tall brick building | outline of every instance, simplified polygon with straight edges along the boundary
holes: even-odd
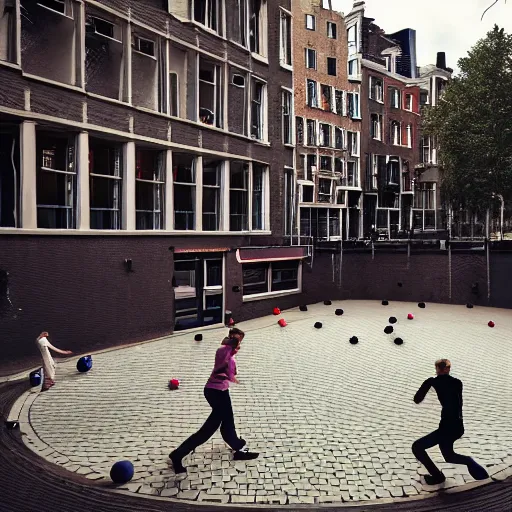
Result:
[[[363,231],[364,236],[375,235],[382,240],[409,236],[414,216],[414,169],[418,162],[418,152],[420,121],[419,90],[417,79],[415,31],[407,29],[388,36],[372,19],[365,16],[365,2],[356,1],[351,12],[345,17],[349,36],[349,47],[356,47],[355,58],[361,72],[361,88],[362,136],[361,158],[364,169],[362,183],[364,192]]]
[[[294,151],[291,44],[291,0],[211,0],[207,2],[146,0],[0,0],[0,325],[4,357],[32,355],[32,341],[42,329],[50,330],[58,342],[79,350],[161,336],[178,329],[222,322],[227,309],[239,320],[267,312],[273,299],[286,296],[293,305],[302,289],[303,248],[284,245],[293,223]]]
[[[310,239],[316,242],[358,239],[361,235],[361,173],[360,154],[361,138],[360,75],[349,65],[349,57],[354,53],[347,43],[347,33],[343,16],[330,8],[330,2],[318,0],[298,0],[293,3],[293,61],[295,96],[298,209],[298,228],[300,239],[304,244]]]

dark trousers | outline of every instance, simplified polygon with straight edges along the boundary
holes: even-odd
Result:
[[[234,418],[231,400],[228,389],[224,391],[208,388],[204,388],[204,396],[213,410],[201,428],[196,433],[191,436],[176,449],[176,453],[182,458],[189,454],[199,446],[208,441],[219,428],[223,439],[234,451],[239,450],[246,444],[237,436],[234,422]]]
[[[443,424],[442,421],[438,429],[413,443],[412,450],[417,459],[422,463],[432,476],[437,476],[442,474],[425,450],[439,444],[440,450],[446,462],[456,464],[460,464],[468,466],[477,464],[471,457],[455,453],[453,445],[455,441],[462,437],[464,430],[462,423]]]

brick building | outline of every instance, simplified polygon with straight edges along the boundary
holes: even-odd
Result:
[[[414,170],[418,160],[418,150],[420,122],[419,89],[417,82],[415,35],[414,30],[406,29],[395,34],[388,35],[374,23],[373,19],[365,17],[365,2],[356,1],[351,12],[346,17],[349,47],[356,47],[353,67],[361,71],[361,92],[362,136],[361,155],[363,169],[362,184],[364,192],[363,205],[363,236],[369,236],[374,229],[380,239],[391,239],[409,235],[413,219],[414,193],[413,188]]]
[[[312,239],[316,241],[333,241],[361,237],[361,176],[360,153],[361,137],[360,76],[349,66],[349,57],[354,53],[347,43],[347,33],[342,15],[332,10],[330,2],[318,0],[298,0],[293,3],[293,59],[295,96],[298,209],[298,231],[300,240],[305,243]]]
[[[32,354],[32,341],[43,328],[52,332],[57,340],[78,349],[135,341],[168,334],[174,330],[222,322],[227,309],[239,320],[267,311],[275,297],[287,296],[298,303],[302,285],[302,248],[283,245],[293,216],[293,174],[294,162],[290,0],[211,0],[207,2],[146,0],[0,0],[0,327],[5,341],[4,356]]]

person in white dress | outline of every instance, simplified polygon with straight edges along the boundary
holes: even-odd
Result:
[[[37,344],[42,356],[43,361],[44,379],[41,391],[46,391],[55,384],[55,362],[50,354],[50,350],[63,355],[71,355],[73,351],[59,349],[53,346],[48,339],[49,333],[45,331],[41,333],[37,339]]]

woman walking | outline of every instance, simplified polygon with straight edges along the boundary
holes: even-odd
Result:
[[[213,410],[202,427],[169,455],[176,474],[187,472],[181,460],[198,447],[208,441],[219,428],[223,439],[235,451],[234,460],[252,460],[258,457],[258,453],[249,452],[246,441],[237,436],[234,422],[234,418],[229,391],[230,382],[238,383],[235,357],[238,352],[242,341],[245,335],[243,331],[234,328],[229,331],[229,336],[223,340],[222,345],[216,352],[214,369],[204,389],[204,396]]]
[[[55,384],[55,363],[50,353],[50,349],[57,353],[64,355],[71,355],[73,351],[58,349],[51,344],[48,339],[49,333],[45,331],[41,333],[37,339],[37,344],[42,356],[43,361],[44,379],[41,391],[46,391]]]

